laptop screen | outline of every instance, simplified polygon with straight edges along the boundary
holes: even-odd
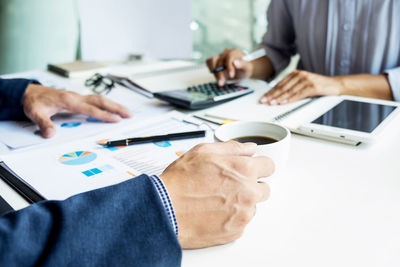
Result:
[[[349,100],[344,100],[327,112],[312,122],[312,123],[317,124],[358,131],[372,133],[397,107],[393,106],[353,101]]]

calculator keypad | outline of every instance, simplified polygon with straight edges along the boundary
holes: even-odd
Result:
[[[207,83],[189,87],[185,89],[180,89],[161,92],[154,94],[154,97],[159,99],[173,104],[177,106],[193,110],[206,108],[220,103],[226,102],[245,95],[252,93],[253,91],[252,89],[238,84],[227,84],[221,87],[220,87],[215,83]]]
[[[249,88],[240,85],[234,84],[225,84],[224,86],[220,87],[215,83],[205,83],[207,84],[203,84],[189,87],[187,89],[189,92],[206,94],[210,97],[222,96],[223,95],[234,93],[240,91],[246,90]]]

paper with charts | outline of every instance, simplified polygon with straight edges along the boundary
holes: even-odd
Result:
[[[56,135],[50,139],[45,139],[41,137],[38,126],[29,121],[0,121],[0,142],[4,143],[9,148],[13,150],[35,145],[65,141],[92,135],[98,132],[116,128],[115,124],[105,123],[94,118],[81,115],[65,114],[56,114],[52,119],[56,128]],[[145,98],[130,91],[116,87],[106,96],[115,101],[127,107],[134,114],[134,118],[122,120],[117,126],[119,127],[123,124],[131,124],[150,116],[159,115],[171,110],[172,106],[160,105],[154,100]],[[33,71],[1,76],[5,78],[12,78],[19,77],[37,80],[43,85],[63,90],[73,91],[86,94],[92,92],[83,86],[72,84],[68,79],[60,77],[51,73],[40,71]]]
[[[129,124],[134,124],[140,118],[145,118],[152,114],[147,111],[160,114],[166,109],[155,109],[147,108],[143,105],[131,110],[134,115],[134,117],[130,119],[125,119],[116,124],[112,123],[106,123],[97,119],[83,115],[65,114],[58,114],[52,117],[52,120],[56,128],[56,135],[50,139],[46,139],[42,137],[38,126],[30,121],[0,121],[0,141],[12,149],[17,149],[29,146],[50,143],[57,143],[63,141],[67,141],[84,137],[95,134],[101,131],[106,131]]]
[[[144,173],[151,175],[159,175],[171,163],[199,143],[210,142],[214,140],[212,131],[207,131],[207,137],[175,141],[144,144],[125,147],[119,147],[105,148],[100,146],[95,142],[107,139],[117,139],[141,136],[145,136],[208,129],[205,125],[196,125],[184,122],[184,114],[174,111],[154,118],[145,122],[133,124],[113,132],[106,132],[90,138],[23,152],[19,152],[3,157],[4,163],[47,199],[56,199],[61,200],[78,193],[118,183]]]
[[[45,139],[42,137],[38,126],[30,121],[6,121],[0,122],[0,141],[7,145],[9,147],[13,149],[23,148],[23,147],[57,141],[75,138],[79,136],[91,134],[99,130],[99,128],[107,129],[111,128],[110,124],[104,123],[96,119],[80,115],[64,115],[60,114],[52,118],[56,128],[56,136],[51,139]]]

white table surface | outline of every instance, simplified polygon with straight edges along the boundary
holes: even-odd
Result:
[[[396,119],[378,142],[371,145],[363,144],[357,147],[330,142],[294,135],[292,139],[290,160],[285,170],[270,180],[271,198],[257,207],[257,214],[246,230],[242,238],[231,244],[206,249],[183,251],[183,266],[269,266],[274,267],[313,266],[317,267],[360,266],[366,267],[373,266],[400,266],[400,258],[397,254],[400,250],[400,158],[397,153],[400,149],[400,120]],[[13,207],[19,209],[28,204],[0,179],[0,193]],[[263,82],[255,82],[258,92],[243,99],[234,101],[229,105],[245,109],[239,102],[248,103],[250,98],[256,101],[258,97],[267,87]],[[211,78],[202,71],[202,77],[192,76],[196,82]],[[159,80],[160,87],[164,86],[168,78]],[[185,84],[189,78],[185,75]],[[173,83],[177,83],[175,76]]]

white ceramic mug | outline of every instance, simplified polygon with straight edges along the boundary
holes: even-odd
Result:
[[[215,138],[219,141],[223,142],[243,137],[256,136],[271,138],[277,140],[276,142],[263,145],[258,145],[256,156],[266,156],[272,159],[275,165],[275,170],[274,177],[285,166],[289,157],[291,135],[289,130],[286,128],[277,124],[265,122],[249,121],[241,121],[239,122],[234,122],[226,124],[218,128],[215,132]]]

